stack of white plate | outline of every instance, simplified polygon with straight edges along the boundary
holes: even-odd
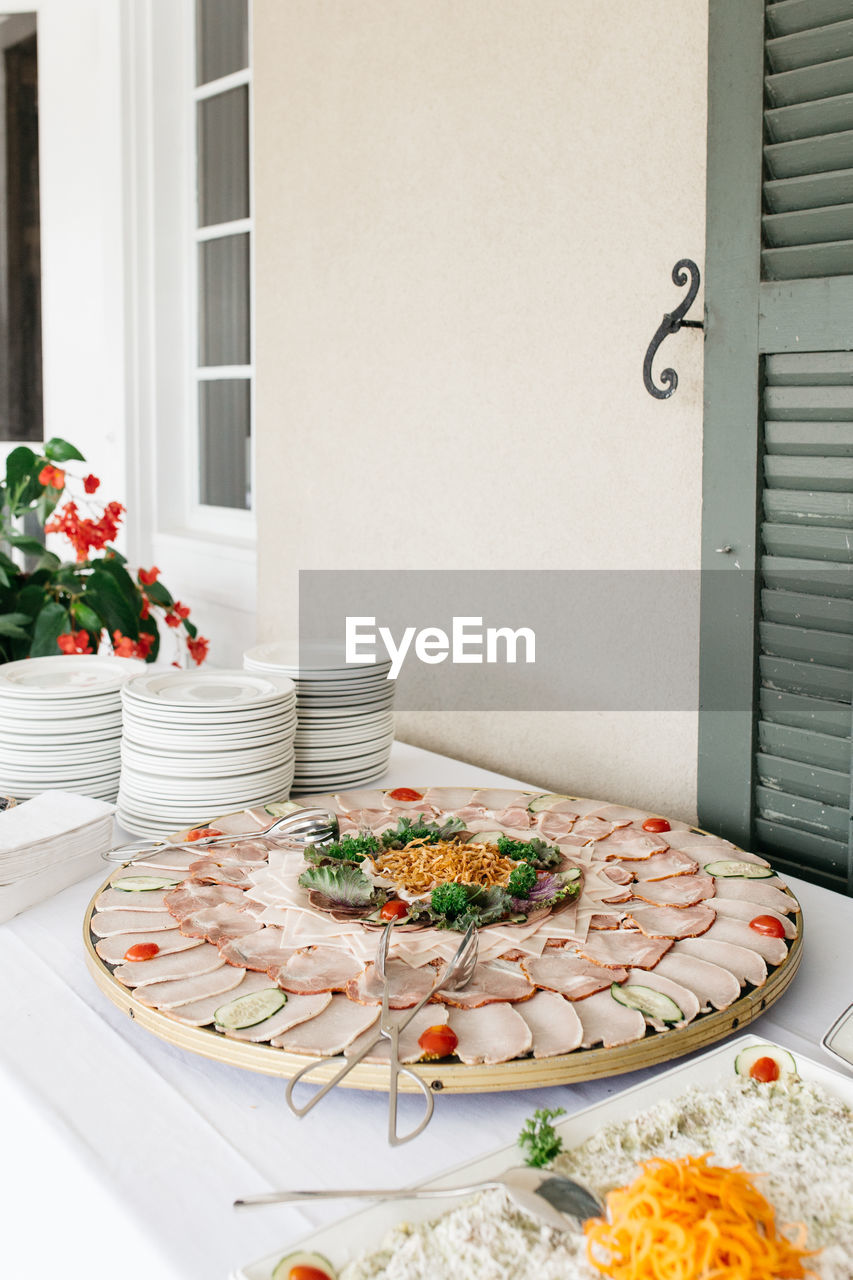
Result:
[[[117,816],[123,827],[137,835],[156,836],[209,820],[219,814],[288,799],[294,772],[295,692],[292,680],[237,671],[147,673],[127,683],[122,692],[124,722],[121,781]]]
[[[272,641],[249,649],[244,655],[244,667],[251,672],[290,677],[296,685],[298,726],[295,741],[295,770],[293,790],[296,794],[355,787],[374,781],[386,772],[394,736],[393,700],[395,684],[386,677],[391,664],[388,659],[369,665],[347,665],[341,645],[332,643],[298,647]]]
[[[24,800],[55,788],[112,802],[119,786],[121,730],[121,686],[128,678],[143,669],[140,661],[97,655],[60,655],[15,661],[0,666],[0,791]]]

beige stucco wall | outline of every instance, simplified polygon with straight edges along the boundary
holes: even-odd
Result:
[[[654,402],[641,385],[642,356],[662,313],[681,299],[668,274],[681,255],[703,262],[707,0],[255,0],[255,147],[256,151],[259,584],[259,639],[294,632],[299,568],[697,568],[701,489],[701,332],[685,330],[665,348],[681,379],[673,400]],[[695,807],[696,715],[684,714],[433,714],[401,717],[399,736],[541,784],[632,801],[690,817]],[[475,492],[476,514],[461,499]]]

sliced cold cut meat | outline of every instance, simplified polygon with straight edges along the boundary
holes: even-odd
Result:
[[[271,981],[266,974],[244,971],[240,981],[228,991],[225,997],[219,992],[176,1007],[167,1011],[171,1017],[191,1026],[204,1026],[212,1024],[216,1010],[226,1001],[240,996],[252,994],[271,987]]]
[[[443,1005],[428,1004],[415,1014],[408,1026],[399,1033],[398,1042],[398,1060],[404,1063],[412,1063],[420,1061],[423,1057],[423,1051],[418,1042],[421,1035],[430,1027],[447,1024],[450,1011]],[[361,1059],[368,1063],[388,1063],[390,1058],[390,1042],[384,1037]],[[345,1052],[347,1057],[357,1054],[368,1037],[373,1035],[373,1031],[368,1031],[350,1044]],[[399,1022],[408,1016],[407,1010],[393,1010],[390,1016],[392,1022]]]
[[[187,875],[191,864],[199,858],[199,850],[180,847],[173,847],[167,846],[162,849],[147,854],[144,860],[135,861],[125,868],[127,874],[176,873],[175,878]]]
[[[233,843],[222,843],[199,851],[199,857],[212,860],[216,862],[237,862],[252,866],[260,866],[268,862],[269,846],[263,839],[236,838]]]
[[[692,991],[696,995],[702,1010],[727,1008],[740,997],[740,983],[733,973],[719,965],[685,954],[676,954],[672,951],[661,959],[655,970],[655,974],[669,978]]]
[[[669,939],[650,938],[636,930],[619,929],[590,933],[585,941],[576,945],[578,953],[593,963],[613,969],[619,969],[623,967],[651,969],[673,944]]]
[[[294,952],[292,948],[283,947],[283,932],[275,926],[264,926],[260,931],[238,938],[233,938],[219,944],[220,953],[225,961],[236,966],[267,973],[273,967],[283,965]]]
[[[567,948],[554,952],[547,952],[540,957],[535,957],[522,961],[521,966],[534,986],[556,992],[572,1000],[580,1000],[610,986],[613,981],[621,982],[627,978],[627,970],[609,968],[590,962]]]
[[[633,871],[616,863],[612,863],[602,868],[602,874],[615,884],[622,886],[628,885],[632,883],[634,879]]]
[[[383,808],[384,792],[376,789],[361,790],[339,793],[334,796],[336,812],[349,815],[353,812],[366,810],[378,812],[382,811],[385,817],[388,811]]]
[[[733,899],[754,903],[759,908],[766,907],[784,914],[799,912],[799,905],[791,895],[776,886],[782,884],[781,880],[771,883],[766,880],[756,880],[718,877],[716,881],[717,897]]]
[[[550,810],[538,813],[536,820],[536,825],[540,836],[546,840],[558,842],[564,839],[571,831],[577,815],[572,813],[564,813]]]
[[[343,995],[334,995],[328,1005],[319,1014],[273,1038],[272,1042],[275,1046],[291,1052],[321,1057],[334,1056],[342,1053],[349,1044],[378,1020],[380,1011],[377,1006],[368,1006],[355,1003]]]
[[[95,908],[99,911],[117,910],[122,911],[152,911],[161,912],[167,909],[164,899],[167,891],[148,890],[136,892],[126,891],[111,887],[101,892],[95,902]]]
[[[262,926],[249,912],[229,903],[223,903],[216,906],[202,908],[184,917],[180,925],[180,931],[188,937],[205,938],[214,945],[260,931]]]
[[[112,910],[93,914],[89,927],[97,937],[107,937],[130,932],[157,932],[175,929],[175,919],[169,912],[119,911]]]
[[[608,1048],[642,1039],[646,1033],[646,1020],[638,1010],[627,1008],[614,1000],[608,988],[577,1002],[574,1006],[582,1025],[582,1047],[587,1048],[600,1044]]]
[[[624,910],[621,909],[616,911],[606,911],[593,913],[590,917],[588,926],[590,930],[607,930],[619,928],[624,916]]]
[[[494,814],[509,809],[524,808],[526,811],[530,796],[526,792],[504,788],[486,788],[474,791],[470,796],[469,804],[481,806]]]
[[[611,834],[621,824],[602,820],[596,817],[581,817],[574,825],[571,832],[561,843],[566,843],[574,845],[580,845],[591,842],[599,842]]]
[[[751,929],[747,922],[719,916],[707,932],[708,939],[731,943],[755,951],[769,964],[778,965],[784,961],[788,953],[788,947],[786,939],[763,935]]]
[[[667,906],[655,906],[637,903],[626,906],[627,919],[635,924],[647,937],[673,939],[697,936],[705,933],[713,923],[716,917],[715,909],[703,902],[691,907],[684,908]]]
[[[703,936],[699,938],[691,938],[678,941],[673,945],[672,954],[688,954],[718,965],[729,970],[740,982],[760,986],[767,980],[767,970],[765,962],[759,954],[751,949]]]
[[[435,970],[429,965],[415,967],[393,957],[386,962],[386,972],[389,983],[389,1008],[398,1009],[410,1008],[431,991],[436,977]],[[348,997],[358,1003],[380,1005],[383,997],[383,984],[376,973],[374,964],[370,963],[358,973],[351,975],[345,985]]]
[[[343,991],[349,981],[363,972],[364,966],[348,952],[339,948],[318,946],[297,951],[290,955],[283,965],[270,969],[270,975],[283,990],[297,994],[314,994],[330,991]]]
[[[783,929],[787,938],[792,939],[797,937],[798,931],[795,921],[789,917],[766,906],[757,907],[755,903],[739,899],[733,899],[715,896],[714,901],[714,911],[720,916],[748,922],[761,915],[768,915],[779,922]]]
[[[581,1002],[574,1004],[555,992],[542,990],[518,1006],[518,1011],[530,1029],[533,1037],[532,1049],[534,1058],[544,1058],[569,1053],[579,1047],[583,1038],[583,1028],[576,1009]]]
[[[186,978],[215,971],[223,967],[225,963],[216,948],[202,942],[200,946],[181,952],[156,956],[146,961],[124,962],[114,970],[114,976],[127,987],[138,987],[176,978]]]
[[[156,933],[140,932],[113,935],[99,940],[95,949],[101,959],[110,964],[118,964],[122,963],[129,948],[138,945],[155,944],[158,948],[157,954],[167,955],[188,950],[201,945],[201,939],[187,938],[176,928]]]
[[[625,987],[644,986],[667,996],[674,1001],[683,1014],[682,1020],[673,1024],[665,1024],[653,1018],[648,1019],[658,1030],[665,1030],[668,1025],[682,1026],[691,1021],[699,1014],[700,1006],[698,998],[692,990],[672,979],[660,974],[656,967],[653,971],[631,970]]]
[[[135,994],[139,1000],[148,1005],[163,1010],[167,1010],[192,1003],[212,995],[224,996],[226,992],[230,992],[239,985],[245,972],[227,965],[212,972],[148,985],[136,989]]]
[[[613,831],[601,842],[597,851],[598,855],[605,858],[616,857],[627,860],[644,860],[667,850],[669,846],[666,838],[658,834],[650,834],[632,827],[623,827]]]
[[[332,997],[331,993],[320,993],[311,995],[289,995],[284,1006],[273,1015],[252,1026],[240,1029],[225,1029],[225,1033],[229,1038],[256,1043],[268,1042],[295,1026],[317,1016],[331,1003]],[[243,993],[239,991],[229,995],[229,1000]]]
[[[511,1060],[530,1051],[533,1041],[533,1033],[518,1011],[511,1004],[491,1004],[479,1008],[451,1010],[449,1021],[458,1038],[456,1054],[466,1064],[493,1064]]]
[[[712,876],[704,874],[679,875],[660,880],[636,882],[633,887],[634,896],[652,905],[687,908],[705,899],[713,898],[715,891],[715,881]]]
[[[221,885],[245,889],[252,885],[252,865],[235,860],[218,862],[210,859],[201,858],[190,867],[191,878],[201,884]]]
[[[525,806],[512,806],[495,811],[493,817],[498,827],[514,830],[528,830],[532,823],[532,817]]]
[[[766,860],[751,852],[742,850],[727,841],[688,830],[679,830],[666,834],[671,847],[690,854],[703,866],[711,862],[722,860],[731,860],[746,861],[766,867],[770,865]]]
[[[179,887],[165,894],[165,907],[179,920],[200,909],[218,906],[223,903],[229,903],[233,905],[245,906],[247,902],[244,892],[238,888],[218,885],[203,885],[187,879]]]
[[[637,881],[658,880],[683,875],[693,875],[699,870],[698,863],[688,855],[678,850],[670,849],[664,852],[654,854],[645,860],[631,862],[631,869]]]
[[[535,990],[525,974],[516,966],[487,961],[477,964],[470,980],[463,988],[455,990],[440,990],[436,993],[435,1000],[457,1008],[472,1008],[500,1001],[525,1001],[533,995]]]

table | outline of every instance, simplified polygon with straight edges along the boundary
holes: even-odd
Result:
[[[0,1236],[0,1270],[18,1280],[57,1274],[68,1280],[119,1273],[123,1280],[224,1280],[232,1269],[269,1252],[286,1249],[313,1228],[352,1210],[346,1202],[237,1213],[230,1206],[235,1196],[286,1185],[392,1185],[417,1182],[514,1140],[524,1120],[536,1107],[561,1105],[571,1113],[665,1068],[555,1089],[439,1097],[429,1129],[409,1146],[391,1151],[385,1142],[386,1096],[341,1090],[300,1122],[286,1110],[282,1081],[226,1067],[174,1049],[127,1020],[98,990],[84,966],[81,933],[82,913],[102,876],[95,876],[0,927],[0,1103],[3,1115],[2,1232]],[[804,910],[806,942],[802,966],[789,991],[749,1030],[828,1063],[817,1042],[853,997],[853,900],[789,877]],[[472,766],[398,743],[384,785],[527,785]],[[401,1100],[403,1123],[411,1101]]]

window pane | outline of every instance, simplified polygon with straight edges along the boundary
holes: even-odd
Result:
[[[196,0],[197,84],[206,84],[223,76],[246,68],[248,64],[248,0]]]
[[[200,366],[242,365],[250,363],[250,328],[249,233],[245,233],[202,242],[199,246],[199,362]]]
[[[205,505],[250,509],[251,387],[248,379],[202,381],[199,385],[200,446],[200,502]]]
[[[243,86],[198,102],[198,218],[200,226],[208,226],[249,216],[248,87]]]

